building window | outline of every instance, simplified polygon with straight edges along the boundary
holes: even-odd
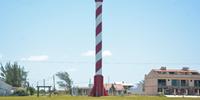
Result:
[[[172,86],[180,86],[180,80],[172,80]]]
[[[194,86],[196,87],[200,87],[200,80],[194,80]]]
[[[159,87],[166,86],[166,80],[164,79],[158,79],[158,85]]]
[[[174,72],[169,72],[169,74],[173,74],[172,75],[176,73]]]
[[[190,74],[195,75],[199,75],[199,73],[197,72],[193,72]]]
[[[167,74],[167,72],[161,72],[161,74]]]
[[[181,80],[181,86],[189,86],[189,84],[187,80]]]

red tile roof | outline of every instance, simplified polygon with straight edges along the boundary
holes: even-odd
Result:
[[[174,69],[168,69],[164,70],[158,69],[154,69],[154,71],[159,72],[197,72],[199,71],[191,70],[186,70]]]

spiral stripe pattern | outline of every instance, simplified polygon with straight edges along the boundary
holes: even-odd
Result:
[[[96,2],[96,40],[95,38],[96,42],[96,55],[95,53],[96,61],[96,75],[102,75],[102,4],[103,0],[95,0]]]

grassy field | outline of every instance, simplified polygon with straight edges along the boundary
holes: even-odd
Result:
[[[106,97],[89,97],[79,96],[75,97],[67,96],[62,96],[46,97],[40,97],[38,98],[34,96],[30,97],[32,96],[27,96],[29,97],[0,97],[0,100],[200,100],[200,98],[169,98],[163,97],[143,96],[122,96],[114,97],[110,96]]]

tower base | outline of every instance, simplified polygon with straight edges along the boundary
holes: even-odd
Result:
[[[103,80],[103,76],[101,75],[95,75],[94,78],[94,85],[90,93],[90,96],[98,97],[101,96],[108,96],[108,94],[104,87]]]

